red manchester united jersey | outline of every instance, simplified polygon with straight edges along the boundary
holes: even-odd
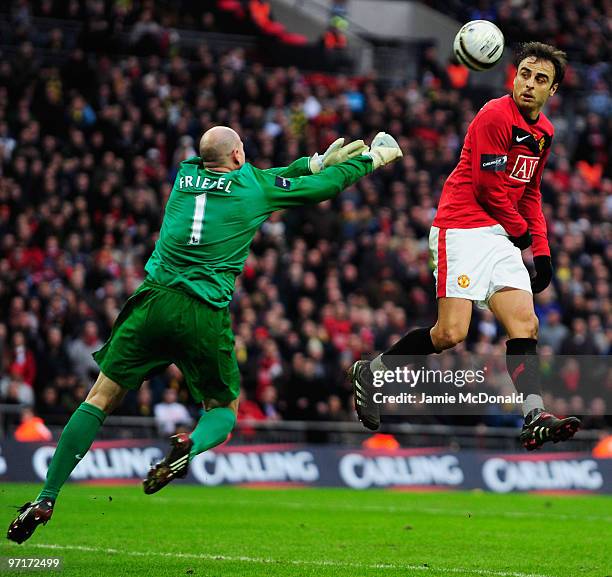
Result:
[[[549,155],[554,129],[550,122],[542,112],[535,121],[529,121],[522,116],[512,97],[509,95],[490,101],[480,110],[468,128],[459,162],[444,185],[437,213],[433,223],[436,227],[465,229],[501,224],[509,236],[520,236],[529,230],[533,237],[532,251],[535,256],[550,255],[547,238],[546,223],[542,212],[540,188],[541,175]]]

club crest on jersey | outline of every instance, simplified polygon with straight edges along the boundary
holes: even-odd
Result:
[[[529,183],[535,173],[540,157],[534,156],[518,155],[509,177],[520,182]]]
[[[463,274],[458,277],[457,281],[459,286],[460,287],[464,289],[468,288],[470,284],[470,280],[468,276],[464,274]]]
[[[542,152],[546,144],[547,139],[543,136],[539,139],[538,144],[538,145],[540,153]]]

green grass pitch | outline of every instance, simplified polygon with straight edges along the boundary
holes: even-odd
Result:
[[[54,575],[86,577],[139,575],[160,577],[171,576],[251,577],[290,576],[345,577],[394,576],[445,577],[606,577],[612,575],[612,498],[600,496],[499,495],[459,492],[356,491],[341,489],[255,489],[224,487],[208,488],[176,484],[152,496],[145,496],[139,486],[66,486],[49,525],[38,528],[32,538],[21,546],[4,540],[0,548],[0,556],[62,556],[64,568]],[[0,508],[5,529],[15,513],[10,505],[19,505],[36,495],[38,486],[23,484],[0,484]],[[27,574],[51,574],[41,570]]]

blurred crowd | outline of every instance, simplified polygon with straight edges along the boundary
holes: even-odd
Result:
[[[530,41],[536,38],[540,41],[554,45],[567,52],[571,61],[600,66],[610,61],[610,4],[605,0],[583,0],[571,4],[564,0],[424,0],[424,3],[454,16],[461,21],[484,19],[496,22],[503,31],[506,38],[514,42]]]
[[[134,35],[168,19],[149,2],[18,1],[11,8],[12,34],[0,62],[0,402],[34,404],[39,415],[61,422],[83,399],[98,371],[90,354],[104,343],[123,302],[143,280],[143,267],[154,246],[178,163],[195,154],[200,135],[213,124],[228,124],[242,135],[248,160],[261,168],[288,164],[297,157],[323,151],[337,136],[370,139],[381,129],[397,137],[404,152],[403,160],[359,182],[330,202],[274,214],[257,234],[231,306],[243,384],[241,416],[264,420],[293,419],[345,420],[354,418],[344,371],[356,358],[384,349],[412,327],[434,323],[436,304],[427,237],[444,180],[456,164],[467,127],[481,104],[461,91],[433,81],[431,68],[411,84],[389,88],[369,77],[305,75],[294,67],[269,69],[247,58],[241,48],[219,50],[204,43],[186,58],[177,50],[143,56],[106,54],[103,43],[87,44],[109,32],[93,15],[113,13],[112,26]],[[612,183],[610,171],[610,66],[589,48],[580,69],[552,100],[548,112],[559,133],[541,185],[555,271],[552,285],[536,299],[541,345],[550,354],[608,355],[612,333],[610,290]],[[160,417],[160,431],[166,422],[187,426],[196,415],[178,369],[172,367],[129,395],[119,413]],[[504,335],[489,311],[477,309],[465,349],[504,356]],[[34,16],[46,12],[52,16],[90,15],[87,34],[73,46],[65,46],[62,26],[39,32]],[[211,30],[216,25],[212,16],[202,19]],[[558,20],[564,34],[567,20]],[[568,388],[568,400],[577,392]]]

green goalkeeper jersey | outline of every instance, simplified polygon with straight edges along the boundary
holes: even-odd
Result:
[[[332,198],[373,169],[370,157],[360,156],[352,160],[330,167],[315,175],[311,174],[308,158],[300,158],[287,167],[261,170],[246,162],[239,170],[226,173],[209,171],[202,167],[200,157],[194,157],[182,162],[166,207],[159,238],[145,268],[151,280],[159,284],[184,291],[219,308],[227,307],[232,297],[236,276],[240,274],[256,231],[272,212],[279,209],[320,202]]]

